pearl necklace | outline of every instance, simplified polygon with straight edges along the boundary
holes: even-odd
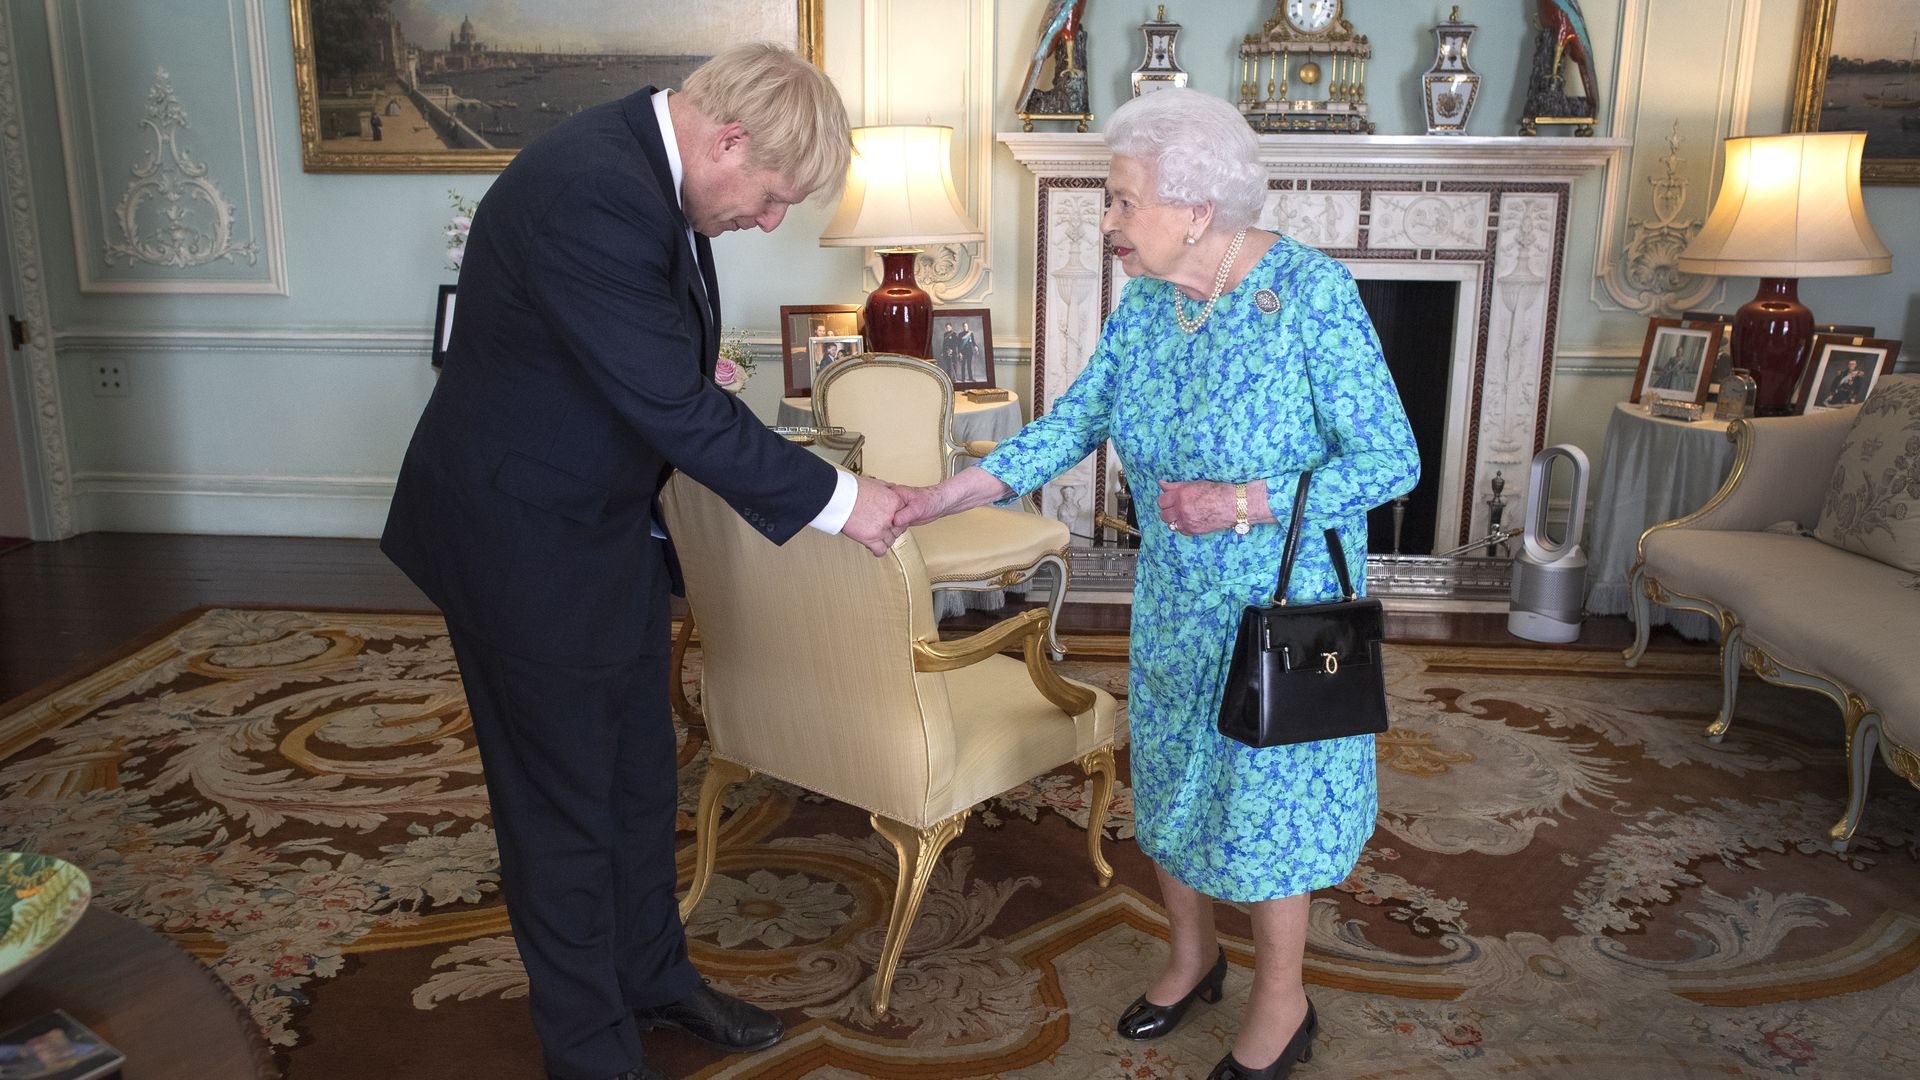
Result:
[[[1181,329],[1188,334],[1196,333],[1210,316],[1225,286],[1248,231],[1243,227],[1235,234],[1227,252],[1217,271],[1212,291],[1204,307],[1197,316],[1189,319],[1184,310],[1183,297],[1177,286],[1174,291],[1174,303],[1177,322]]]

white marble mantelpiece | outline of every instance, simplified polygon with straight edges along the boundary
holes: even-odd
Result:
[[[1489,530],[1491,482],[1496,473],[1505,478],[1506,524],[1517,523],[1525,500],[1526,464],[1543,444],[1571,189],[1580,176],[1612,161],[1628,141],[1598,138],[1269,135],[1260,137],[1270,192],[1259,224],[1326,251],[1346,264],[1356,277],[1450,281],[1458,285],[1449,380],[1449,409],[1436,534],[1439,547],[1466,543]],[[1004,133],[997,137],[1036,178],[1032,397],[1035,415],[1045,412],[1086,364],[1124,275],[1105,250],[1099,228],[1108,153],[1098,133]],[[1094,513],[1112,508],[1113,474],[1105,449],[1048,485],[1042,506],[1081,536],[1092,535]]]

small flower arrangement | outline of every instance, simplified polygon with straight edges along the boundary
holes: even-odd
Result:
[[[724,332],[713,375],[714,381],[723,389],[737,394],[743,389],[754,370],[756,361],[745,339],[745,331],[736,329]]]
[[[468,236],[471,229],[473,217],[477,209],[477,204],[464,198],[456,191],[450,189],[448,193],[450,205],[454,213],[452,220],[445,232],[447,243],[447,257],[451,269],[457,271],[461,268]]]

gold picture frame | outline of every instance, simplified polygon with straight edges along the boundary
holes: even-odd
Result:
[[[1861,174],[1864,183],[1920,184],[1920,108],[1875,105],[1867,81],[1877,79],[1892,86],[1896,94],[1920,94],[1920,51],[1920,5],[1889,4],[1876,9],[1882,19],[1873,29],[1873,37],[1909,49],[1903,77],[1890,71],[1842,73],[1847,82],[1843,88],[1828,78],[1834,59],[1836,25],[1851,28],[1850,12],[1861,0],[1805,0],[1791,129],[1796,132],[1866,130],[1867,134]],[[1890,62],[1876,57],[1872,65],[1901,64],[1897,57]],[[1897,25],[1883,25],[1890,12]],[[1849,68],[1860,61],[1848,58]]]
[[[365,63],[396,71],[402,62],[414,64],[410,80],[366,68],[321,74],[318,56],[340,54],[316,40],[314,10],[329,0],[291,0],[293,65],[303,167],[306,172],[423,173],[492,173],[503,169],[523,144],[582,106],[612,100],[639,87],[633,80],[646,71],[661,85],[675,58],[642,57],[617,46],[600,55],[564,46],[511,42],[496,50],[466,22],[449,39],[445,50],[411,42],[397,14],[365,29],[365,40],[354,43]],[[778,12],[793,11],[796,50],[817,66],[823,64],[822,0],[716,0],[704,8],[784,20]],[[436,73],[467,65],[454,73],[470,81],[469,96],[448,84],[432,84],[419,74],[421,63],[434,64]]]

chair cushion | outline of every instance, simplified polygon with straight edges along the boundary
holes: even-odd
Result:
[[[1071,719],[1035,688],[1023,661],[996,655],[973,665],[944,673],[952,717],[954,759],[951,785],[945,793],[945,805],[929,805],[927,819],[936,820],[1024,783],[1051,766],[1035,767],[1038,762],[1066,764],[1112,740],[1115,728],[1116,700],[1106,691],[1076,682],[1096,695],[1093,708]]]
[[[1848,551],[1920,574],[1920,374],[1885,375],[1859,410],[1835,464],[1828,493],[1814,530],[1816,538]]]
[[[1920,639],[1920,597],[1913,574],[1806,537],[1762,532],[1729,532],[1683,529],[1659,530],[1645,539],[1646,572],[1668,589],[1710,599],[1740,616],[1746,640],[1788,666],[1828,677],[1861,693],[1882,715],[1890,735],[1905,746],[1920,744],[1920,666],[1914,663],[1914,642]]]
[[[1045,516],[993,507],[979,507],[911,528],[933,586],[938,587],[946,583],[988,581],[1008,571],[1030,569],[1044,554],[1065,555],[1071,538],[1066,524]]]

